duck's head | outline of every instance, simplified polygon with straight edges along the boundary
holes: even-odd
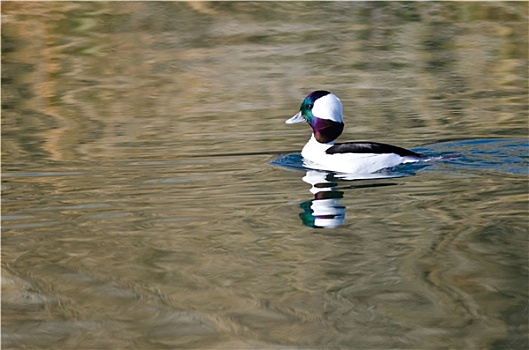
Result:
[[[321,143],[328,143],[334,141],[342,132],[344,127],[343,120],[343,110],[341,102],[335,95],[327,91],[319,90],[312,92],[306,96],[302,103],[298,113],[286,121],[287,125],[306,121],[312,127],[314,136],[317,141]]]

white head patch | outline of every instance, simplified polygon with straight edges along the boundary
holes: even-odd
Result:
[[[339,98],[331,93],[321,97],[315,101],[312,110],[312,114],[316,117],[322,119],[326,119],[342,123],[343,121],[343,109],[342,104]]]

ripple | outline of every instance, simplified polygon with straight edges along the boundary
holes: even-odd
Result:
[[[424,148],[425,152],[441,154],[459,153],[462,156],[443,163],[451,165],[443,170],[458,171],[460,170],[481,172],[486,171],[492,171],[498,173],[521,175],[527,175],[529,171],[528,167],[529,163],[529,141],[525,139],[473,139],[435,144]],[[440,167],[435,167],[428,169],[431,171],[439,171]]]

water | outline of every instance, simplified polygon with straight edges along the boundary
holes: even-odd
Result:
[[[2,344],[3,348],[349,348],[528,348],[527,170],[529,150],[527,139],[527,3],[205,3],[139,2],[43,3],[3,2],[2,7]],[[460,154],[458,158],[395,169],[370,179],[351,179],[301,168],[299,152],[310,135],[307,125],[286,125],[283,121],[296,113],[305,94],[316,89],[330,89],[344,102],[346,128],[340,140],[360,139],[387,142],[432,155]]]

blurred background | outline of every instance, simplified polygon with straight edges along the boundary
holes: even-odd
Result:
[[[13,348],[527,348],[527,260],[528,4],[521,2],[2,2],[2,347]],[[351,188],[349,183],[342,183],[345,223],[335,230],[316,230],[301,223],[299,204],[313,197],[302,173],[269,165],[277,154],[298,153],[311,134],[307,125],[284,125],[310,91],[328,89],[343,100],[346,127],[340,141],[358,139],[391,143],[408,148],[461,153],[464,157],[459,163],[435,165],[413,177]]]

